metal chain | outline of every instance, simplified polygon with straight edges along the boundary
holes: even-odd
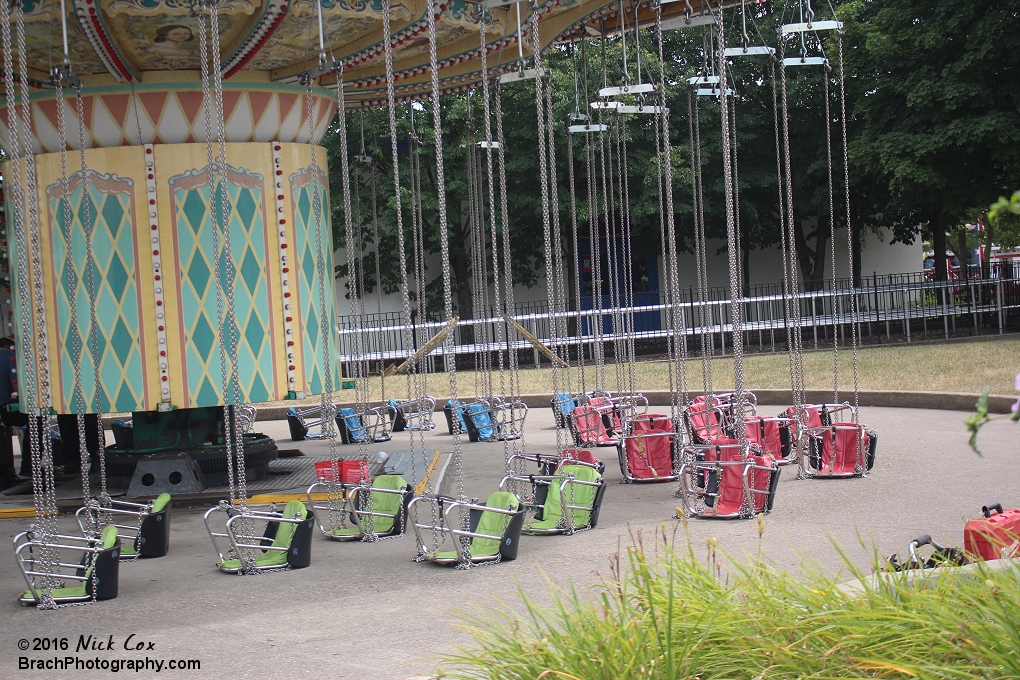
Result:
[[[31,128],[23,124],[26,108],[30,106],[26,84],[26,63],[24,45],[24,26],[21,3],[17,3],[18,23],[18,79],[22,92],[20,99],[22,118],[18,117],[10,29],[10,5],[4,2],[0,12],[2,28],[4,67],[11,162],[11,177],[7,185],[11,193],[11,203],[14,207],[14,230],[18,258],[12,258],[16,264],[21,333],[22,363],[37,367],[33,323],[36,314],[30,292],[30,278],[28,269],[31,265],[29,237],[32,225],[26,225],[25,215],[26,201],[21,175],[21,155],[23,150],[26,162],[26,175],[32,154]],[[38,371],[34,377],[25,376],[21,384],[22,399],[29,416],[28,432],[30,444],[33,494],[35,509],[35,521],[30,529],[41,541],[38,564],[41,572],[52,572],[60,557],[49,544],[51,536],[56,533],[56,517],[55,497],[52,502],[44,478],[45,468],[49,467],[48,482],[52,490],[52,457],[47,467],[44,461],[46,452],[40,449],[39,429],[41,425],[37,404]],[[50,591],[62,585],[58,579],[42,576],[39,581],[42,587],[36,607],[45,609],[57,608]]]
[[[442,137],[442,129],[436,25],[437,13],[441,11],[438,0],[430,0],[428,7],[428,38],[431,81],[431,98],[435,144],[436,186],[444,299],[444,319],[448,321],[453,318],[452,283],[450,261],[448,223]],[[453,432],[455,474],[457,499],[461,501],[465,500],[461,438],[459,419],[455,418]],[[447,333],[444,340],[444,361],[448,376],[451,400],[457,402],[458,396],[456,366],[452,333]],[[470,538],[461,535],[458,567],[470,566]],[[461,525],[466,529],[468,525],[468,516],[462,512]]]
[[[664,184],[666,211],[663,223],[666,235],[669,272],[667,280],[671,317],[672,357],[676,373],[674,383],[685,407],[689,397],[686,370],[686,332],[679,294],[678,253],[676,237],[673,189],[672,154],[670,139],[669,111],[666,105],[666,83],[663,35],[661,24],[661,2],[655,2],[655,26],[657,41],[659,68],[659,82],[658,93],[660,109],[661,151],[657,140],[657,156],[661,152],[661,159],[659,164],[660,184]],[[675,390],[671,402],[671,415],[675,424],[679,419],[680,410]]]
[[[230,360],[229,398],[226,392],[229,385],[224,384],[225,416],[229,405],[230,419],[225,428],[225,444],[228,454],[232,451],[236,458],[238,491],[241,510],[247,511],[247,497],[243,434],[235,410],[242,402],[237,354],[237,328],[234,295],[234,267],[231,240],[230,203],[229,184],[227,174],[225,120],[223,93],[218,5],[214,3],[210,5],[210,59],[215,97],[218,151],[216,165],[221,198],[220,205],[220,216],[223,232],[222,241],[223,249],[224,277]],[[325,369],[327,382],[329,368],[328,361]],[[313,149],[312,161],[315,166]],[[324,347],[324,353],[328,351],[328,347]]]
[[[858,327],[859,323],[857,303],[856,283],[854,279],[854,248],[860,244],[853,244],[853,233],[851,227],[850,188],[847,131],[847,114],[845,90],[845,73],[843,51],[843,33],[842,29],[837,32],[838,39],[840,116],[842,131],[843,162],[848,245],[848,258],[850,269],[849,286],[851,313],[851,325],[854,402],[853,420],[855,424],[859,422],[858,343]]]
[[[830,67],[826,64],[823,71],[823,87],[828,184],[830,231],[831,288],[831,305],[833,336],[833,373],[834,377],[833,390],[834,396],[833,403],[839,403],[839,332],[840,326],[838,310],[836,259],[836,227],[834,207],[833,169],[832,156],[831,127],[829,84]],[[821,253],[816,254],[820,257]]]
[[[730,116],[730,98],[727,92],[727,70],[725,66],[725,45],[723,21],[721,12],[716,18],[718,71],[720,80],[720,107],[727,234],[729,249],[729,276],[735,400],[733,404],[734,428],[743,456],[747,456],[747,445],[745,421],[745,408],[741,290],[739,282],[739,255],[737,251],[735,191],[734,187],[735,171],[732,166]]]
[[[93,364],[97,362],[100,355],[98,342],[99,326],[96,309],[95,258],[93,252],[91,213],[89,209],[91,198],[89,191],[90,182],[86,156],[86,141],[84,105],[80,80],[76,92],[76,104],[78,121],[80,166],[82,175],[83,199],[82,224],[85,236],[86,270],[86,280],[89,299],[90,317],[89,343]],[[96,418],[100,488],[100,503],[105,508],[110,506],[111,500],[108,492],[105,453],[105,434],[103,418],[105,396],[102,382],[97,380],[94,387],[95,399],[93,410]],[[100,516],[104,525],[112,522],[112,517],[101,512]]]
[[[65,270],[66,282],[69,294],[67,299],[70,342],[73,363],[72,404],[78,433],[83,503],[87,504],[91,495],[89,470],[91,463],[86,443],[85,412],[85,398],[81,375],[82,353],[82,342],[79,330],[82,326],[78,316],[77,304],[79,279],[74,252],[73,234],[74,230],[70,190],[68,179],[67,140],[62,81],[64,74],[61,67],[54,67],[50,74],[54,90],[57,118],[57,130],[60,143],[60,160],[61,172],[60,181],[62,212],[62,229],[64,241],[66,264]],[[82,191],[87,194],[87,187],[83,173]],[[90,527],[94,533],[99,527]],[[65,64],[69,64],[65,54]]]
[[[556,275],[553,252],[552,224],[550,202],[550,184],[555,182],[554,170],[551,166],[549,157],[548,138],[544,129],[546,123],[544,82],[545,78],[541,64],[541,49],[538,30],[538,14],[534,0],[529,0],[530,15],[528,37],[531,43],[535,68],[538,72],[535,82],[536,115],[538,131],[539,171],[541,191],[544,256],[547,271],[546,284],[548,298],[555,314],[557,295],[555,280]],[[553,362],[551,369],[552,375],[553,394],[560,394],[560,379],[558,362]],[[556,428],[556,450],[558,457],[565,448],[562,428]],[[555,334],[558,329],[555,320],[550,321],[550,332],[555,342]]]
[[[702,186],[702,171],[699,108],[696,94],[689,87],[688,92],[690,145],[691,143],[692,190],[694,205],[695,237],[695,259],[698,290],[698,309],[701,352],[703,393],[707,399],[713,393],[712,376],[712,363],[708,325],[709,321],[706,260],[705,256],[704,201]]]

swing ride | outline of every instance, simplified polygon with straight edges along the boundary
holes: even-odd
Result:
[[[835,21],[815,21],[809,0],[800,2],[801,21],[781,28],[778,49],[750,44],[746,2],[411,2],[199,2],[82,0],[73,13],[50,3],[1,9],[6,95],[4,178],[16,237],[12,255],[14,303],[36,506],[36,522],[14,542],[28,588],[21,601],[47,608],[115,597],[119,559],[167,554],[170,496],[144,504],[112,499],[107,477],[126,476],[156,453],[218,476],[230,494],[203,517],[223,572],[245,574],[308,567],[317,532],[330,541],[369,543],[414,532],[417,560],[466,567],[517,559],[521,535],[571,534],[596,527],[606,488],[604,465],[588,448],[616,446],[624,482],[677,483],[684,513],[698,517],[744,518],[772,510],[781,466],[797,464],[800,476],[863,477],[874,463],[876,435],[857,421],[857,309],[850,309],[855,402],[840,402],[837,345],[833,403],[804,404],[786,67],[821,64],[827,117],[830,79],[838,83],[845,184],[848,180],[841,37],[836,71],[808,51],[824,47],[815,31],[841,29]],[[793,406],[776,417],[758,415],[754,395],[744,387],[737,117],[740,84],[731,82],[727,58],[766,56],[772,87]],[[403,318],[427,317],[422,155],[428,158],[437,196],[446,196],[442,143],[425,145],[421,127],[431,118],[433,140],[443,140],[441,94],[468,93],[467,214],[474,310],[494,309],[507,323],[473,321],[474,387],[459,384],[453,355],[455,315],[446,201],[437,202],[443,331],[430,339],[422,327],[404,325],[405,347],[421,347],[392,372],[381,372],[382,403],[370,402],[366,256],[374,242],[375,281],[380,281],[380,197],[392,207]],[[669,413],[652,413],[637,381],[633,279],[607,271],[633,257],[629,176],[631,125],[653,128],[668,325]],[[504,89],[534,100],[549,336],[540,342],[515,323],[507,174],[508,150],[502,105]],[[681,310],[668,87],[662,38],[669,29],[701,32],[701,69],[687,80],[702,390],[696,397],[687,383],[688,323]],[[700,107],[719,111],[722,153],[735,390],[724,395],[713,388]],[[293,439],[324,439],[330,453],[306,499],[263,508],[249,502],[247,483],[258,479],[278,453],[272,439],[252,431],[256,402],[314,397],[320,404],[287,412]],[[82,474],[81,538],[58,533],[52,443],[46,429],[54,413],[76,416],[83,470],[96,458],[100,488],[94,498],[89,474]],[[538,344],[550,358],[557,428],[553,455],[529,452],[516,337]],[[574,103],[566,143],[570,222],[561,226],[553,83],[542,60],[549,49],[568,50],[574,65]],[[567,324],[571,304],[581,309],[580,286],[570,301],[564,243],[568,230],[576,263],[586,220],[589,244],[606,244],[605,258],[593,252],[592,314],[587,330]],[[449,475],[436,476],[425,445],[437,399],[426,391],[438,351],[448,380]],[[484,501],[468,497],[464,487],[463,437],[502,445],[504,467]],[[340,202],[352,327],[341,370],[335,308],[331,198]],[[87,450],[86,415],[132,411],[133,443]],[[365,143],[363,111],[385,109],[393,184],[386,187]],[[409,469],[399,475],[368,470],[369,446],[402,433],[410,443]],[[330,177],[319,141],[330,127],[337,129],[342,161]],[[623,82],[608,83],[605,42],[612,37],[621,44]],[[588,51],[593,34],[601,45],[603,87],[591,92]],[[728,48],[723,10],[739,5],[743,43]],[[354,383],[354,405],[338,407],[332,399],[343,378]],[[831,122],[828,118],[830,216],[835,237]],[[659,69],[649,68],[641,40],[654,40]],[[399,149],[398,121],[409,124],[409,154]],[[801,37],[801,57],[785,58],[788,37]],[[68,174],[67,153],[77,149],[81,170]],[[371,188],[370,220],[364,217],[361,188]],[[61,562],[61,550],[82,553],[80,563]],[[68,129],[65,110],[76,112],[77,135]],[[348,146],[360,121],[360,145]]]

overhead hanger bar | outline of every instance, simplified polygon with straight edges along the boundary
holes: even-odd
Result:
[[[498,0],[491,1],[498,4],[493,6],[508,6],[513,4],[515,9],[517,22],[517,42],[519,58],[518,63],[518,71],[505,73],[499,76],[497,80],[501,84],[517,82],[524,80],[534,79],[546,75],[545,71],[541,69],[527,69],[523,68],[524,60],[523,47],[524,39],[522,22],[520,8],[520,4],[525,0],[514,0],[510,2]],[[486,7],[485,2],[482,7]]]
[[[832,30],[841,30],[843,27],[843,22],[832,20],[827,21],[807,22],[802,23],[786,24],[781,27],[781,32],[784,37],[793,34],[815,31]]]
[[[568,132],[574,134],[578,133],[593,132],[597,133],[606,132],[610,129],[610,126],[606,124],[580,124],[576,125],[572,125],[568,126]]]
[[[602,97],[606,97],[630,94],[634,94],[651,93],[655,92],[655,88],[654,84],[648,83],[640,83],[642,84],[626,85],[602,88],[598,92],[598,96]]]
[[[788,57],[783,60],[783,66],[800,66],[823,65],[828,65],[828,60],[824,57]]]
[[[509,6],[513,4],[519,4],[523,2],[527,2],[527,0],[484,0],[481,3],[482,8],[487,9]]]
[[[616,112],[622,114],[659,114],[663,112],[663,107],[656,105],[624,105],[622,104],[616,107]]]
[[[711,13],[711,7],[709,4],[709,13],[696,16],[694,16],[692,7],[689,0],[683,0],[687,9],[686,16],[666,20],[659,23],[662,30],[669,30],[714,24],[716,20],[715,15]],[[661,0],[661,4],[665,4],[680,0]]]
[[[501,149],[499,141],[484,141],[484,140],[477,143],[477,146],[481,148],[496,149]]]
[[[711,15],[701,15],[689,17],[678,17],[661,21],[660,25],[662,30],[670,30],[688,28],[699,26],[710,25],[715,24],[715,18]]]
[[[688,78],[688,85],[715,85],[720,83],[720,77],[712,75],[714,76],[697,76]]]
[[[547,72],[546,69],[538,69],[530,68],[505,73],[498,76],[499,83],[503,84],[517,82],[525,80],[535,79],[540,76],[545,76]]]
[[[718,96],[722,91],[718,88],[700,88],[695,91],[696,96]],[[726,88],[726,96],[733,96],[736,92],[731,88]]]
[[[734,57],[760,55],[775,55],[775,48],[764,46],[750,46],[748,47],[737,47],[725,48],[724,53],[724,57]]]

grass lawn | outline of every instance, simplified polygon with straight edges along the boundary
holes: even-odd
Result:
[[[860,390],[905,390],[980,393],[989,388],[993,394],[1014,394],[1014,378],[1020,370],[1020,338],[1009,336],[1005,338],[961,343],[898,345],[865,348],[858,351]],[[789,355],[783,352],[748,355],[745,359],[745,386],[750,389],[789,388]],[[825,389],[833,386],[833,352],[820,350],[804,353],[806,388]],[[646,361],[636,364],[637,386],[639,390],[664,390],[669,388],[668,364],[664,361]],[[520,372],[521,394],[548,394],[552,392],[552,369],[545,365],[541,368],[523,368]],[[713,386],[717,390],[731,388],[733,381],[733,358],[717,358],[712,361]],[[689,391],[696,393],[702,390],[702,360],[695,355],[686,362]],[[847,349],[841,349],[839,356],[841,390],[852,390],[852,353]],[[449,380],[445,373],[428,375],[428,392],[443,401],[449,396]],[[399,397],[408,395],[408,380],[404,375],[386,378],[386,395]],[[475,371],[462,371],[457,373],[458,391],[461,396],[475,396]],[[381,397],[381,378],[372,376],[369,380],[370,399],[377,400]],[[606,387],[612,391],[617,390],[616,371],[612,364],[606,364]],[[345,390],[334,395],[337,402],[354,402],[354,390]],[[572,386],[575,392],[580,389],[579,370],[575,367],[572,371]],[[592,389],[594,373],[590,363],[586,368],[586,385]],[[493,376],[494,392],[501,393],[498,374]],[[293,405],[295,402],[273,402],[274,405]],[[319,398],[309,398],[306,402],[317,403]]]

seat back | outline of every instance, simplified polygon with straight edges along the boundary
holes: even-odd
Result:
[[[706,492],[715,493],[715,497],[706,497],[706,505],[713,506],[718,514],[727,515],[733,515],[738,513],[743,504],[744,498],[744,468],[739,465],[724,465],[720,472],[714,471],[709,472],[706,482]],[[717,438],[715,446],[705,452],[705,461],[710,462],[739,462],[743,460],[742,451],[737,440]]]
[[[597,470],[601,472],[604,467],[602,461],[595,456],[590,450],[584,449],[567,449],[562,452],[563,456],[560,462],[561,465],[567,465],[574,461],[586,464],[592,466]],[[555,471],[555,467],[551,473]]]
[[[341,439],[344,444],[357,443],[368,441],[368,435],[360,416],[354,408],[346,407],[338,408],[336,419],[339,430],[341,435]]]
[[[406,418],[403,409],[398,404],[395,399],[388,399],[388,404],[393,410],[394,416],[391,431],[395,433],[404,431],[406,427]]]
[[[565,417],[569,415],[576,406],[576,403],[572,395],[568,393],[558,393],[553,396],[552,403],[554,410],[558,411],[558,415]]]
[[[665,414],[640,414],[630,419],[630,432],[649,431],[653,430],[674,432],[674,425],[670,416]]]
[[[484,510],[481,512],[474,530],[475,533],[504,537],[508,528],[515,516]],[[505,510],[518,511],[520,507],[520,501],[514,494],[509,492],[498,491],[491,494],[485,502],[485,507]],[[493,556],[500,552],[503,540],[472,537],[470,550],[473,557]]]
[[[296,531],[298,525],[290,522],[277,523],[273,522],[278,526],[272,544],[273,547],[278,547],[289,548]],[[303,520],[308,517],[308,512],[304,503],[298,500],[290,500],[285,506],[281,515],[287,519],[296,519]]]
[[[377,534],[399,533],[402,528],[403,507],[410,500],[405,493],[398,494],[392,493],[371,493],[372,509],[374,513],[383,513],[387,517],[373,516],[373,531]],[[372,483],[372,488],[399,491],[407,490],[408,484],[400,475],[379,475]],[[367,496],[365,506],[367,510]]]
[[[141,557],[152,558],[165,556],[168,552],[170,531],[171,497],[169,493],[162,493],[155,499],[149,514],[143,519],[135,541],[135,550]]]
[[[709,407],[703,396],[699,397],[690,404],[686,412],[692,435],[697,443],[705,444],[719,437],[720,433],[719,417],[717,412]]]
[[[120,545],[117,527],[113,525],[106,525],[101,532],[101,551],[95,554],[91,564],[84,573],[86,577],[85,588],[88,595],[93,595],[98,600],[114,599],[118,596],[119,582]]]
[[[563,480],[572,475],[574,479],[584,482],[599,482],[602,478],[598,471],[591,466],[566,464],[560,467],[554,480],[550,484],[543,508],[542,517],[544,522],[556,522],[565,516],[567,511],[563,506],[559,488]],[[570,524],[576,527],[584,527],[590,524],[599,487],[582,484],[568,483],[564,490],[565,500],[568,505],[579,506],[587,509],[569,509]]]
[[[848,423],[829,427],[823,434],[820,472],[836,475],[849,475],[854,473],[859,463],[863,469],[867,467],[864,452],[869,450],[868,434],[863,425]]]
[[[297,409],[290,407],[287,412],[287,420],[292,441],[301,441],[305,440],[308,433],[308,428],[305,424],[303,419],[298,413]]]
[[[574,435],[578,445],[594,445],[605,439],[608,435],[600,413],[593,406],[585,405],[574,408],[571,415]]]
[[[653,479],[673,476],[673,432],[654,430],[646,430],[624,438],[623,442],[626,449],[627,469],[632,477],[639,479]]]
[[[446,416],[449,432],[452,436],[454,429],[453,424],[455,419],[459,422],[461,432],[466,433],[468,430],[464,417],[464,404],[458,400],[449,400],[444,407],[444,412]]]
[[[495,435],[495,431],[490,413],[486,404],[479,402],[474,402],[466,406],[464,410],[467,416],[467,426],[470,441],[475,441],[492,439]]]
[[[752,501],[755,512],[771,510],[779,474],[777,470],[766,470],[757,468],[772,468],[774,461],[771,455],[760,456],[752,455],[748,458],[756,467],[749,472],[749,480],[752,493]]]

